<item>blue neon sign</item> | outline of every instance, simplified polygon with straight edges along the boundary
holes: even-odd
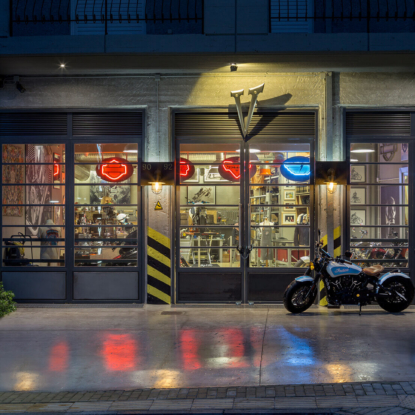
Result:
[[[310,178],[311,171],[310,170],[310,159],[307,157],[300,156],[297,156],[286,159],[282,164],[280,170],[282,175],[287,179],[293,181],[301,182],[308,181]]]

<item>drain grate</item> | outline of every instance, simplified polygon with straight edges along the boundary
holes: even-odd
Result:
[[[185,312],[179,311],[164,311],[160,313],[162,314],[160,315],[180,315],[185,314]]]

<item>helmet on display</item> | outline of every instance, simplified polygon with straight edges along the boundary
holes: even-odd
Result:
[[[127,216],[126,214],[122,213],[121,213],[117,215],[117,220],[120,221],[124,220]]]

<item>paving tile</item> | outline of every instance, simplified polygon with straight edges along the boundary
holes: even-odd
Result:
[[[234,409],[269,409],[274,408],[274,399],[266,398],[243,398],[239,399],[237,398],[234,402]]]
[[[150,408],[150,411],[154,411],[159,410],[157,411],[168,410],[183,410],[190,409],[193,402],[193,400],[191,399],[177,399],[175,400],[169,400],[153,401],[153,403]]]
[[[26,410],[29,412],[65,412],[74,404],[72,403],[39,403],[37,404],[33,404]]]
[[[149,400],[141,400],[139,401],[128,401],[116,402],[110,403],[109,410],[112,411],[124,411],[128,410],[132,411],[137,410],[145,410],[145,411],[149,410],[149,409],[153,403],[153,401]]]
[[[318,408],[332,408],[353,407],[357,407],[358,403],[356,397],[350,396],[338,396],[334,397],[316,397],[316,400]]]
[[[32,404],[0,404],[0,413],[22,413],[26,411],[31,405]]]
[[[367,406],[371,406],[375,407],[376,406],[380,407],[391,406],[397,406],[401,403],[400,402],[399,398],[396,396],[361,396],[363,397],[357,396],[358,405],[356,405],[362,407]]]
[[[299,398],[276,398],[274,402],[275,408],[275,409],[294,408],[305,408],[310,409],[317,408],[316,400],[315,398],[303,397]]]
[[[201,409],[232,409],[234,403],[234,399],[195,399],[191,407],[192,411],[194,410]]]
[[[68,412],[92,412],[103,411],[107,411],[112,403],[112,402],[107,401],[109,402],[76,402],[69,408]]]

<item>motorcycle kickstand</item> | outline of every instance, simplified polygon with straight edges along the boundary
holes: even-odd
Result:
[[[359,303],[359,316],[361,316],[361,313],[362,307],[361,303]]]

